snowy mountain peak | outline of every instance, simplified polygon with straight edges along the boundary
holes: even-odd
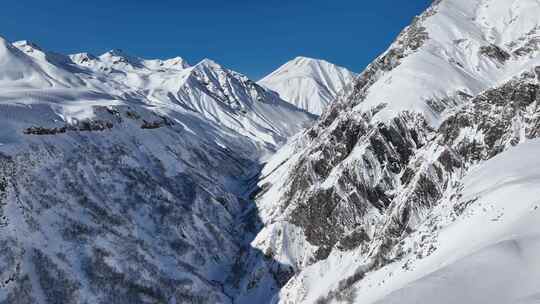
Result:
[[[378,121],[385,121],[394,118],[396,113],[405,110],[424,114],[432,126],[436,126],[440,123],[441,113],[447,106],[444,101],[462,93],[474,95],[523,71],[523,67],[540,63],[536,52],[540,46],[538,16],[540,12],[540,4],[534,0],[507,1],[499,0],[437,0],[422,14],[414,19],[411,25],[404,29],[389,49],[368,66],[356,82],[356,92],[345,103],[354,99],[357,112],[367,111],[384,103],[388,106],[376,114]]]
[[[298,66],[311,65],[333,65],[333,64],[329,62],[322,59],[318,59],[309,57],[302,56],[298,56],[286,64],[284,65],[294,65]]]
[[[57,83],[46,74],[55,68],[48,62],[42,67],[36,64],[31,56],[46,57],[39,49],[25,49],[29,47],[27,44],[17,43],[18,47],[1,37],[0,38],[0,86],[5,87],[23,87],[46,86],[50,86]]]
[[[88,66],[92,65],[101,67],[103,69],[111,68],[118,69],[142,69],[149,70],[149,72],[155,72],[167,70],[174,70],[179,71],[191,67],[183,58],[179,56],[164,60],[158,59],[145,59],[130,55],[119,49],[114,49],[103,54],[98,57],[92,54],[86,52],[69,55],[72,61],[80,65]]]
[[[332,104],[314,127],[305,132],[268,162],[259,185],[265,189],[256,202],[264,223],[268,223],[253,242],[281,263],[299,269],[276,298],[281,303],[537,303],[540,290],[537,284],[521,284],[538,281],[538,258],[532,252],[537,251],[539,230],[529,224],[538,220],[538,188],[528,173],[538,170],[538,164],[525,155],[537,155],[540,132],[540,86],[537,72],[540,65],[540,2],[532,0],[438,0],[399,34],[395,42],[355,79],[353,85]],[[300,60],[295,60],[268,78],[277,78],[276,73],[289,74]],[[511,283],[517,276],[525,278],[518,284]]]
[[[219,64],[213,60],[208,58],[204,58],[204,59],[197,63],[195,66],[205,67],[215,69],[223,69],[223,67]]]
[[[183,69],[188,68],[190,67],[189,63],[183,58],[178,56],[176,57],[175,57],[168,59],[162,61],[160,60],[162,66],[169,68],[177,67]]]
[[[226,68],[221,65],[215,61],[211,59],[205,58],[195,65],[193,67],[191,71],[197,77],[203,77],[205,82],[212,81],[219,83],[224,86],[229,86],[223,81],[226,81],[234,79],[241,82],[252,82],[248,77],[240,73]]]
[[[7,52],[9,48],[13,48],[13,46],[6,40],[2,37],[0,35],[0,57],[1,55],[0,59],[4,56],[6,56],[6,52]]]
[[[86,63],[90,61],[98,60],[98,57],[90,53],[84,52],[82,53],[73,54],[69,55],[69,56],[74,63],[78,64],[82,64]]]
[[[31,41],[25,40],[22,40],[11,43],[14,45],[14,46],[20,49],[33,50],[37,50],[42,51],[42,48],[36,43]]]
[[[124,50],[120,49],[112,49],[99,56],[102,57],[123,57],[127,58],[132,57],[131,55],[127,54]]]
[[[98,57],[85,53],[66,56],[43,50],[29,41],[9,43],[0,37],[0,303],[238,303],[351,303],[526,304],[539,303],[540,191],[538,184],[540,168],[540,29],[540,1],[536,0],[434,0],[432,6],[401,33],[395,42],[359,76],[323,60],[297,56],[258,83],[207,58],[191,67],[181,58],[146,60],[115,49]],[[315,118],[292,104],[323,115],[315,125],[291,138]]]
[[[313,114],[320,115],[330,102],[332,102],[343,88],[354,79],[355,74],[342,67],[337,66],[324,60],[310,58],[299,56],[283,65],[273,72],[259,81],[260,84],[278,93],[281,98]]]
[[[59,65],[63,65],[73,63],[69,56],[53,52],[46,51],[40,46],[36,43],[31,41],[25,40],[20,40],[11,44],[20,50],[34,58],[41,58],[53,64]]]
[[[132,56],[120,49],[113,49],[99,56],[100,60],[105,63],[111,64],[114,66],[123,66],[127,67],[129,66],[133,68],[145,68],[142,62],[143,60],[138,57]]]

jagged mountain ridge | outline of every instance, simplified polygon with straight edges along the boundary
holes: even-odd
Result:
[[[351,83],[356,74],[342,67],[337,66],[326,61],[304,57],[297,57],[283,65],[273,72],[261,79],[258,83],[278,93],[281,98],[315,115],[320,115],[327,107],[330,103],[334,101],[340,92],[344,90],[345,86]]]
[[[156,105],[178,105],[189,111],[194,111],[204,118],[215,122],[251,138],[260,141],[261,145],[278,146],[292,133],[306,125],[303,123],[312,119],[309,114],[304,114],[256,84],[243,75],[229,70],[210,60],[206,59],[191,67],[180,57],[167,60],[147,60],[129,55],[120,50],[112,50],[98,57],[86,54],[79,54],[67,56],[42,51],[33,44],[20,42],[14,44],[43,66],[52,66],[49,78],[55,80],[63,71],[55,67],[54,62],[63,69],[73,73],[67,74],[71,80],[65,86],[92,90],[116,96],[121,99],[150,101]]]
[[[98,57],[87,54],[67,56],[46,51],[33,43],[24,41],[11,44],[0,38],[0,238],[2,251],[0,261],[0,303],[232,303],[238,291],[228,287],[239,253],[250,250],[249,239],[254,232],[243,220],[244,214],[252,209],[249,196],[251,179],[258,173],[260,160],[284,143],[287,137],[311,122],[313,116],[288,104],[244,76],[207,59],[191,67],[179,58],[164,61],[140,59],[115,50]],[[278,291],[278,283],[273,279],[266,286],[275,286],[268,296]],[[255,225],[259,222],[255,215],[248,220]]]
[[[315,126],[295,137],[259,171],[260,161],[293,132],[287,124],[304,115],[262,87],[208,60],[191,67],[179,59],[159,68],[163,62],[147,61],[114,50],[100,57],[82,54],[69,57],[44,51],[27,41],[0,49],[0,64],[8,62],[1,71],[0,150],[0,237],[2,241],[0,301],[26,303],[61,301],[65,303],[260,303],[270,302],[292,303],[415,303],[419,302],[534,303],[537,299],[537,198],[538,146],[540,82],[538,22],[539,3],[533,0],[439,0],[400,34],[396,42],[339,95]]]
[[[252,245],[294,270],[294,276],[273,301],[282,303],[379,303],[453,301],[456,290],[447,286],[466,286],[457,282],[465,276],[442,271],[443,275],[452,274],[448,280],[437,281],[440,276],[430,276],[444,264],[450,269],[464,269],[449,254],[453,248],[444,245],[438,234],[450,236],[449,245],[477,241],[447,232],[460,227],[474,227],[474,220],[463,226],[458,225],[466,220],[465,209],[477,210],[486,204],[494,210],[510,209],[508,223],[521,220],[509,204],[495,196],[496,183],[479,184],[477,179],[469,177],[477,166],[485,166],[484,172],[496,175],[490,159],[498,156],[516,161],[516,168],[527,165],[513,156],[513,146],[525,146],[517,154],[531,153],[536,144],[526,144],[538,136],[537,115],[540,37],[537,16],[540,11],[540,2],[527,0],[519,1],[486,0],[482,1],[438,0],[402,32],[390,48],[370,65],[322,116],[318,123],[277,153],[263,170],[257,202],[264,226]],[[466,303],[484,302],[505,303],[523,298],[531,302],[538,290],[530,286],[501,288],[502,277],[484,271],[467,283],[467,290],[487,291],[459,298]],[[462,248],[460,255],[464,258],[483,248],[498,248],[496,235],[482,229],[475,237],[486,237],[483,245]],[[534,229],[517,232],[504,225],[499,232],[529,248],[535,248],[534,236],[530,241],[521,240],[537,233]],[[520,210],[534,210],[534,194],[521,196],[516,187],[504,192],[504,197],[521,197]],[[491,212],[476,217],[476,221],[490,221]],[[534,268],[522,274],[529,278],[535,278]],[[398,290],[413,282],[411,289]],[[534,258],[528,258],[527,263],[536,263]],[[425,299],[414,292],[427,295]]]

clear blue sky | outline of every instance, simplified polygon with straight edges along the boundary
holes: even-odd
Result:
[[[358,72],[375,57],[387,48],[401,29],[428,6],[431,0],[378,0],[374,1],[360,0],[192,0],[38,0],[2,0],[0,15],[0,35],[11,41],[26,39],[34,42],[49,50],[65,53],[86,51],[98,55],[112,48],[119,48],[130,54],[146,58],[167,58],[177,56],[185,57],[192,64],[207,57],[257,80],[283,63],[299,55],[325,59]]]

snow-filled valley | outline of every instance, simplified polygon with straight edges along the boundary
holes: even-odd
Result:
[[[297,57],[257,82],[208,59],[192,65],[182,58],[148,60],[115,49],[98,56],[87,53],[65,55],[46,50],[29,41],[9,42],[0,37],[0,303],[317,303],[538,303],[540,299],[540,227],[540,159],[540,0],[437,0],[401,32],[391,47],[358,74],[319,59]]]
[[[312,122],[314,116],[289,104],[244,76],[207,59],[193,66],[178,58],[167,60],[145,60],[114,50],[97,57],[89,54],[63,55],[43,50],[34,43],[23,41],[11,44],[0,38],[0,87],[1,229],[1,280],[0,301],[10,303],[191,303],[230,303],[238,290],[234,270],[242,261],[238,258],[241,252],[249,251],[249,240],[259,227],[250,196],[261,162],[285,142],[287,138]]]

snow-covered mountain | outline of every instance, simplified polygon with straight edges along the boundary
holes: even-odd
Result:
[[[257,217],[249,217],[250,227],[244,219],[246,213],[254,214],[249,195],[253,177],[257,175],[261,160],[285,142],[286,138],[312,122],[312,115],[289,104],[241,74],[229,70],[207,59],[191,67],[180,58],[162,61],[141,59],[117,50],[98,56],[80,54],[68,56],[47,51],[26,40],[12,44],[0,38],[0,303],[231,303],[235,297],[234,272],[240,253],[252,250],[248,242],[258,224]],[[279,284],[273,279],[266,287]]]
[[[537,284],[540,262],[537,256],[539,231],[531,223],[538,219],[536,173],[540,168],[532,158],[538,148],[540,87],[540,2],[533,0],[438,0],[401,33],[388,50],[367,67],[324,113],[316,125],[299,135],[271,159],[262,171],[257,202],[264,227],[251,244],[280,264],[291,266],[292,278],[273,300],[278,303],[535,303],[540,293]]]
[[[243,75],[227,69],[208,59],[202,61],[192,67],[180,57],[167,60],[148,60],[129,55],[120,50],[112,50],[100,56],[95,56],[85,53],[66,56],[41,50],[36,44],[23,41],[13,44],[32,59],[36,70],[29,86],[44,87],[66,87],[72,89],[96,91],[129,101],[137,100],[158,107],[182,107],[187,111],[235,131],[272,149],[282,144],[288,136],[292,135],[312,120],[312,116],[288,104]],[[48,84],[34,81],[39,75],[47,80]],[[21,77],[21,81],[27,81],[27,77]],[[7,71],[5,75],[13,75]]]
[[[145,60],[116,49],[99,56],[84,53],[68,56],[47,51],[28,41],[9,43],[0,38],[0,303],[481,303],[538,303],[540,213],[538,180],[540,137],[540,3],[536,0],[438,0],[403,31],[389,49],[357,76],[314,60],[299,58],[257,83],[208,59],[191,66],[180,57],[167,60]],[[314,125],[301,132],[315,117],[306,111],[322,115]],[[323,96],[328,108],[322,112]]]
[[[278,93],[281,98],[315,115],[320,115],[329,104],[334,101],[340,92],[344,89],[347,84],[350,84],[356,75],[345,68],[337,66],[326,61],[302,57],[298,57],[281,66],[276,70],[259,81],[259,84],[272,90]]]

